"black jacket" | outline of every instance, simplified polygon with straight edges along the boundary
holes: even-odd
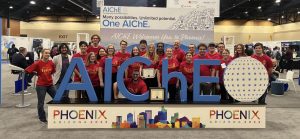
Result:
[[[12,65],[14,65],[20,67],[24,69],[28,67],[29,66],[27,62],[25,57],[20,53],[16,54],[14,54],[12,58]]]

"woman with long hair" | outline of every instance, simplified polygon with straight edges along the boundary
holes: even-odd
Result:
[[[97,54],[96,53],[97,62],[100,63],[101,58],[106,56],[107,55],[106,52],[105,48],[100,48]]]
[[[119,65],[119,58],[115,56],[115,52],[116,52],[115,48],[113,44],[109,44],[106,51],[107,55],[106,57],[102,57],[100,61],[100,74],[99,72],[100,76],[99,78],[100,82],[100,86],[103,87],[104,87],[104,82],[105,82],[103,74],[104,76],[105,74],[105,62],[106,58],[111,58],[112,60],[112,83],[113,85],[116,81],[117,73],[120,63]],[[111,93],[112,99],[114,99],[114,97],[113,93]],[[111,85],[111,90],[113,90],[112,86]]]
[[[149,46],[147,51],[145,55],[143,55],[144,57],[149,59],[151,61],[151,65],[147,66],[148,65],[143,64],[143,69],[153,69],[153,70],[155,77],[153,78],[147,78],[144,80],[146,83],[148,87],[156,87],[158,86],[157,77],[157,68],[159,60],[158,56],[155,51],[155,47],[154,43],[151,43]]]
[[[94,89],[96,93],[97,97],[99,101],[103,101],[103,92],[101,92],[100,83],[100,74],[101,74],[99,66],[96,59],[96,54],[95,56],[94,52],[90,52],[87,57],[86,64],[86,69],[88,73],[90,79],[92,83]]]
[[[160,61],[164,58],[165,58],[164,43],[163,42],[159,42],[158,44],[157,42],[156,49],[156,53],[158,56],[158,60]]]
[[[245,48],[243,44],[237,44],[235,48],[235,53],[233,59],[240,57],[244,57],[247,56],[245,52]]]
[[[45,115],[44,104],[45,98],[47,93],[52,97],[50,98],[54,98],[56,91],[56,90],[53,84],[52,74],[55,73],[55,67],[54,63],[50,59],[50,49],[43,49],[41,53],[42,53],[41,59],[37,61],[33,64],[25,69],[26,72],[29,73],[37,72],[38,78],[36,86],[37,97],[38,99],[38,104],[37,104],[39,120],[44,123],[47,123],[46,114]]]
[[[216,88],[220,88],[221,100],[221,102],[229,102],[229,103],[233,102],[233,98],[229,95],[224,86],[223,76],[224,72],[224,71],[226,67],[232,60],[230,57],[230,51],[227,49],[226,49],[222,52],[222,56],[223,58],[221,60],[221,65],[217,67],[218,72],[219,74],[218,73],[219,79],[219,87]]]
[[[139,72],[141,76],[141,72],[143,64],[140,62],[136,62],[128,66],[127,70],[125,72],[125,79],[132,78],[132,75],[133,71],[137,71],[135,70],[139,71]],[[131,57],[140,56],[140,52],[139,48],[135,46],[134,48],[133,46],[131,53]]]

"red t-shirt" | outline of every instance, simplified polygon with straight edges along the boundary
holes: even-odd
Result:
[[[221,64],[220,66],[217,66],[216,69],[217,70],[219,71],[219,76],[218,74],[219,78],[219,82],[222,83],[223,83],[223,81],[224,69],[223,69],[221,65],[222,65],[223,64],[227,65],[226,66],[233,60],[230,58],[226,61],[225,61],[222,59],[220,60]]]
[[[136,62],[128,66],[127,73],[127,78],[131,78],[132,76],[133,71],[139,71],[141,66],[143,65],[143,64],[139,62]]]
[[[222,58],[222,56],[217,52],[216,52],[212,54],[208,52],[204,55],[208,58],[206,59],[211,59],[218,60]]]
[[[82,58],[82,59],[85,65],[85,63],[87,58],[87,54],[83,55],[81,53],[77,53],[75,54],[74,54],[72,58]],[[74,78],[74,82],[80,82],[81,80],[77,74],[75,74]],[[76,69],[78,70],[77,66]]]
[[[91,64],[87,66],[86,65],[86,69],[88,73],[88,74],[93,86],[100,86],[100,82],[98,74],[99,66],[98,64]]]
[[[259,56],[255,54],[254,53],[251,57],[256,59],[262,63],[265,67],[268,72],[268,69],[273,68],[273,64],[270,58],[266,55]]]
[[[112,73],[117,73],[119,64],[119,61],[118,57],[114,56],[112,59]],[[99,63],[100,67],[102,67],[102,70],[104,74],[105,72],[105,61],[107,57],[102,57],[100,61],[100,65]]]
[[[174,49],[173,52],[173,57],[177,59],[180,64],[183,60],[185,55],[185,52],[179,48],[178,49]]]
[[[119,53],[118,51],[115,55],[117,58],[118,56],[120,66],[124,61],[125,61],[130,58],[131,54],[130,56],[130,53],[127,52],[123,53],[119,51]]]
[[[148,68],[152,68],[157,69],[158,61],[155,61],[154,58],[155,58],[154,55],[152,56],[146,57],[151,61],[151,65],[149,66],[148,66],[145,64],[143,64],[143,68],[145,69]]]
[[[140,51],[140,56],[141,56],[145,55],[147,51],[146,50],[144,51]]]
[[[164,53],[163,55],[158,55],[158,62],[159,62],[166,57]]]
[[[49,86],[53,85],[53,83],[52,74],[55,73],[55,67],[54,63],[50,60],[49,60],[46,62],[39,60],[40,61],[36,61],[36,62],[25,69],[26,72],[31,73],[34,71],[36,71],[38,76],[37,85],[40,86]]]
[[[179,70],[179,65],[180,67],[178,60],[175,58],[171,58],[173,59],[168,59],[168,73],[174,72]],[[160,79],[162,82],[162,75],[163,77],[162,72],[162,61],[160,61],[159,64],[158,68],[160,72]],[[176,84],[177,82],[177,78],[171,78],[168,83],[171,84]]]
[[[210,71],[211,66],[209,65],[201,65],[200,68],[200,76],[211,76],[211,69]],[[193,55],[193,60],[200,59],[207,59],[205,60],[209,59],[206,55],[204,56],[199,56],[198,54],[194,56]]]
[[[192,63],[188,63],[185,61],[180,64],[180,68],[179,71],[183,73],[183,76],[184,74],[186,78],[188,83],[191,84],[193,83],[193,61]]]
[[[138,94],[143,94],[147,92],[147,87],[145,83],[142,79],[139,78],[137,82],[133,82],[131,78],[127,78],[129,79],[124,80],[124,83],[129,92],[131,92],[133,94],[140,95]]]
[[[103,46],[99,45],[98,47],[90,46],[88,47],[87,52],[87,53],[94,52],[96,56],[98,53],[100,48],[105,48]]]

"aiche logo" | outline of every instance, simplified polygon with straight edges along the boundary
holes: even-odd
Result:
[[[74,119],[83,120],[106,120],[107,118],[105,114],[106,112],[106,110],[59,110],[55,109],[54,111],[53,109],[53,119],[56,120],[76,120]]]
[[[259,110],[239,110],[235,109],[237,110],[210,110],[210,119],[213,120],[219,120],[217,119],[224,120],[226,119],[231,120],[260,120],[260,115]]]

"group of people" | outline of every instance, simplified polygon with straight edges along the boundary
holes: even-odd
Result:
[[[120,65],[129,58],[139,56],[147,58],[151,61],[151,65],[148,66],[142,63],[138,62],[129,65],[124,74],[124,84],[130,92],[137,95],[144,94],[151,87],[162,87],[162,59],[168,59],[168,72],[180,71],[187,78],[188,88],[180,88],[180,81],[176,78],[171,78],[168,83],[169,98],[166,98],[170,101],[175,101],[180,100],[179,93],[181,89],[187,89],[188,101],[193,101],[193,62],[197,59],[212,59],[222,61],[220,66],[201,65],[200,70],[201,76],[208,76],[219,77],[219,83],[200,83],[201,91],[199,94],[208,95],[212,94],[217,95],[221,95],[221,101],[226,101],[233,102],[234,100],[226,91],[223,80],[224,66],[221,65],[228,65],[233,59],[246,56],[244,45],[240,44],[237,45],[234,56],[230,56],[230,52],[223,43],[216,44],[212,43],[207,45],[203,43],[198,45],[192,44],[188,45],[188,52],[182,51],[180,40],[175,40],[172,49],[171,47],[165,48],[165,44],[161,42],[155,44],[153,43],[148,44],[146,40],[141,40],[138,46],[132,47],[131,52],[127,52],[127,41],[123,40],[120,41],[120,51],[116,50],[114,45],[111,44],[105,47],[100,45],[101,38],[97,35],[92,35],[90,45],[83,41],[79,43],[80,52],[73,55],[69,55],[69,47],[63,43],[58,47],[58,54],[51,57],[51,49],[42,49],[40,59],[26,68],[25,71],[29,73],[37,72],[38,78],[36,88],[38,99],[38,112],[40,121],[47,122],[44,107],[43,109],[46,92],[53,98],[63,79],[72,58],[81,58],[84,62],[87,71],[99,101],[103,101],[104,97],[105,67],[105,61],[107,57],[112,59],[112,84],[111,89],[113,90],[112,99],[119,99],[119,92],[117,85],[116,76]],[[263,53],[263,44],[259,43],[254,45],[255,53],[251,56],[261,62],[265,66],[270,76],[273,68],[271,59]],[[154,78],[143,78],[143,69],[153,68],[154,74]],[[77,68],[74,69],[74,77],[70,79],[70,82],[81,82],[81,75]],[[86,92],[77,90],[75,98],[87,98]],[[259,103],[265,103],[266,94],[259,99]],[[64,101],[70,98],[67,90],[63,97]]]

